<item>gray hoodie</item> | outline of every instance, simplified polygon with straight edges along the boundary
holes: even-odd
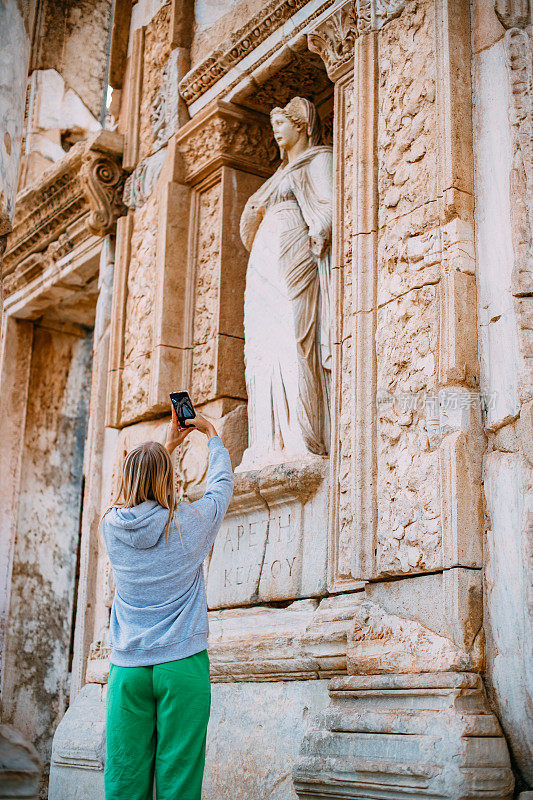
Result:
[[[229,455],[220,438],[215,436],[208,441],[209,465],[205,495],[197,502],[180,504],[176,513],[177,525],[170,526],[167,546],[164,533],[169,512],[155,501],[145,501],[134,507],[109,510],[103,521],[102,529],[114,575],[116,587],[110,622],[111,663],[125,667],[152,665],[188,657],[207,648],[208,621],[203,569],[203,563],[213,544],[232,496],[234,480]]]

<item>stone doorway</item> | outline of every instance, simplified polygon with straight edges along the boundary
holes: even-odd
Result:
[[[14,487],[14,537],[12,577],[4,656],[3,718],[35,744],[45,765],[50,759],[53,732],[66,710],[69,700],[79,567],[81,522],[83,501],[85,448],[91,391],[93,336],[98,288],[99,255],[94,255],[84,265],[85,280],[74,289],[63,293],[63,299],[51,305],[38,317],[27,309],[29,319],[6,318],[6,329],[24,327],[28,334],[25,404],[13,410],[19,415],[20,447],[22,452],[18,485]],[[47,781],[45,768],[43,791]],[[6,413],[12,411],[6,402]]]

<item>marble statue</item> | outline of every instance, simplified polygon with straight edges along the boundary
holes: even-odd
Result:
[[[283,162],[275,173],[247,202],[240,221],[241,238],[250,255],[247,272],[244,310],[246,383],[248,392],[249,442],[240,469],[251,469],[296,458],[308,452],[324,455],[328,453],[330,424],[329,403],[332,354],[331,331],[330,264],[332,214],[332,148],[321,144],[321,125],[315,106],[305,98],[295,97],[283,108],[273,108],[271,122]]]

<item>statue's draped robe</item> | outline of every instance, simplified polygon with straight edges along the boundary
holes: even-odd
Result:
[[[281,167],[248,201],[241,217],[241,237],[250,254],[245,291],[245,344],[246,380],[249,399],[249,447],[243,459],[242,468],[249,468],[300,455],[308,451],[319,454],[328,453],[329,427],[329,391],[332,350],[331,342],[330,251],[332,215],[332,151],[330,147],[316,146],[308,149],[289,164]],[[323,255],[318,258],[310,250],[310,237],[317,237],[326,243]]]

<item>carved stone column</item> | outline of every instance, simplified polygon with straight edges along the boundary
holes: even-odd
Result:
[[[375,164],[375,147],[377,116],[376,93],[376,35],[370,24],[370,6],[349,2],[342,6],[307,36],[309,49],[321,56],[335,85],[334,113],[335,171],[335,193],[332,266],[334,342],[330,502],[328,580],[330,590],[361,588],[361,577],[367,577],[372,568],[375,545],[376,510],[376,420],[374,411],[376,392],[376,363],[374,337],[376,323],[377,191]]]
[[[474,268],[469,4],[426,0],[420,3],[349,2],[343,5],[308,35],[309,47],[321,55],[335,83],[336,208],[334,273],[337,353],[335,362],[329,572],[330,588],[357,589],[366,581],[364,599],[355,615],[348,654],[348,678],[332,681],[328,710],[311,724],[294,771],[295,790],[300,798],[363,798],[406,795],[457,797],[510,797],[514,785],[504,738],[487,704],[481,679],[468,673],[483,668],[481,573],[481,461],[484,445],[480,416]],[[468,750],[470,728],[483,746],[486,736],[493,737],[495,752]],[[474,712],[471,723],[464,725],[463,696]],[[438,749],[429,740],[446,717]]]

